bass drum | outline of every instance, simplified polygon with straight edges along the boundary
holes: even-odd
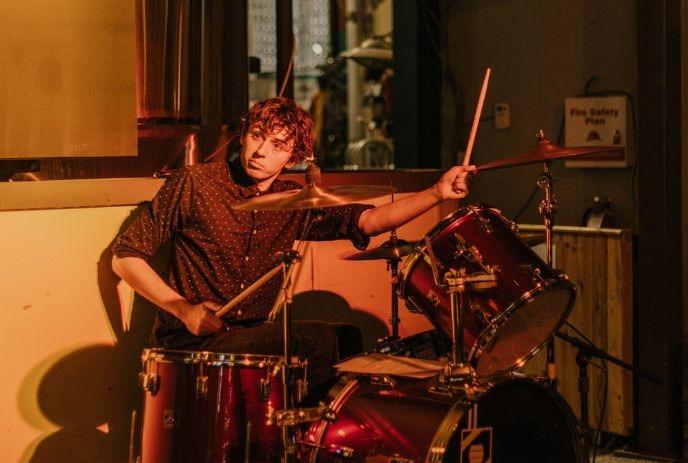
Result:
[[[304,435],[301,461],[320,462],[389,462],[404,463],[417,462],[572,463],[587,463],[587,452],[582,448],[576,418],[562,397],[550,388],[528,378],[506,379],[473,396],[433,386],[434,380],[403,379],[358,375],[343,378],[331,392],[330,407],[337,417],[333,422],[322,420],[311,425]]]

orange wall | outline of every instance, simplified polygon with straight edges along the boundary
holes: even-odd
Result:
[[[0,293],[2,297],[0,350],[4,353],[3,379],[0,383],[0,444],[4,461],[35,462],[85,461],[118,462],[127,461],[130,412],[138,402],[140,392],[136,383],[141,349],[145,346],[155,308],[138,299],[111,273],[109,246],[134,207],[124,206],[69,209],[0,212]],[[384,262],[349,262],[338,259],[342,253],[354,251],[348,242],[311,243],[295,285],[298,297],[312,290],[336,292],[364,319],[388,323],[390,302],[389,279]],[[440,219],[437,207],[399,230],[400,237],[410,240],[419,238]],[[401,304],[402,336],[426,329],[430,326],[421,315],[409,314]],[[373,239],[371,246],[375,246],[389,237],[385,235]]]

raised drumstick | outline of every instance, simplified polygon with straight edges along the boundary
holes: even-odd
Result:
[[[487,68],[483,82],[482,87],[477,106],[468,142],[463,161],[463,166],[469,165],[473,148],[475,137],[479,123],[486,93],[491,72],[491,68]]]

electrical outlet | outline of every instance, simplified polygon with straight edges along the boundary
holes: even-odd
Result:
[[[504,130],[510,128],[510,105],[506,102],[497,102],[494,106],[494,125],[496,129],[500,130]]]

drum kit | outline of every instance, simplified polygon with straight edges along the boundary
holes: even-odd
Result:
[[[132,445],[131,460],[146,463],[201,462],[481,462],[585,462],[588,454],[581,426],[555,387],[553,348],[548,353],[548,377],[527,377],[516,371],[553,339],[574,305],[575,287],[564,274],[552,267],[552,227],[556,206],[548,164],[551,160],[615,150],[607,147],[566,148],[554,145],[540,132],[536,148],[517,156],[478,166],[479,171],[543,162],[544,170],[537,182],[545,194],[539,209],[545,221],[545,236],[529,237],[526,243],[518,236],[517,227],[496,208],[474,205],[461,206],[416,242],[403,241],[393,230],[389,240],[373,249],[344,256],[347,260],[385,260],[391,273],[391,336],[381,339],[376,349],[353,360],[366,363],[366,369],[340,367],[338,381],[318,406],[304,407],[302,401],[307,389],[307,361],[291,356],[291,274],[303,248],[284,253],[279,265],[242,294],[252,292],[269,277],[283,272],[283,285],[272,315],[283,310],[284,353],[280,356],[145,349],[140,377],[145,396],[139,445]],[[388,193],[389,187],[368,186],[320,187],[318,168],[312,165],[308,171],[306,188],[252,198],[235,205],[239,210],[307,209],[307,223],[312,223],[318,209],[367,200]],[[423,314],[437,329],[400,339],[398,298],[403,299],[409,310]],[[529,245],[545,241],[548,251],[546,263],[532,251]],[[392,360],[396,366],[385,370]]]

